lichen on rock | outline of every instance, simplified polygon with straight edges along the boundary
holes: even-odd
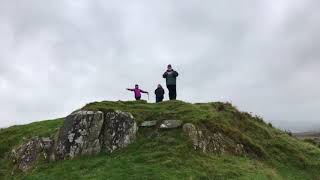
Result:
[[[33,168],[37,163],[40,159],[49,160],[50,158],[50,154],[52,153],[53,143],[51,139],[49,138],[41,138],[35,137],[24,143],[22,144],[15,149],[12,150],[10,157],[13,162],[16,166],[16,168],[24,172],[25,172]]]
[[[193,146],[195,150],[200,150],[205,153],[209,153],[209,152],[213,153],[222,154],[227,152],[239,155],[241,155],[245,153],[244,147],[242,144],[238,144],[236,143],[232,140],[221,133],[219,132],[212,132],[207,129],[204,127],[197,127],[194,125],[190,123],[186,123],[183,127],[183,131],[185,132],[192,142]]]
[[[118,149],[124,148],[135,140],[137,131],[138,131],[137,123],[136,123],[132,114],[125,112],[117,111],[113,111],[115,112],[109,112],[105,113],[104,118],[104,125],[102,133],[100,138],[102,146],[104,147],[107,152],[112,152]]]
[[[63,126],[60,131],[56,149],[57,158],[60,159],[74,158],[74,157],[82,155],[90,155],[99,153],[105,150],[108,152],[112,152],[117,149],[125,147],[129,144],[132,143],[135,138],[137,130],[137,125],[132,115],[129,113],[118,111],[103,112],[99,111],[78,111],[73,113],[67,117]]]
[[[77,111],[66,117],[63,127],[60,130],[58,139],[57,143],[56,152],[57,158],[60,159],[73,158],[79,155],[85,155],[96,154],[100,152],[101,148],[100,143],[97,143],[100,135],[104,120],[103,113],[99,111],[95,112],[91,111]]]

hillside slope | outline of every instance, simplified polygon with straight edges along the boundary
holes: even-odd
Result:
[[[42,162],[30,172],[24,173],[13,171],[13,165],[8,158],[9,152],[18,145],[35,136],[44,137],[54,137],[63,123],[63,119],[44,121],[21,126],[15,126],[0,130],[0,179],[112,179],[320,179],[320,149],[313,145],[299,140],[267,124],[260,117],[254,117],[247,113],[240,112],[229,103],[206,103],[192,104],[179,101],[170,101],[157,104],[150,104],[143,101],[137,102],[103,102],[90,103],[81,109],[86,110],[98,111],[119,110],[132,113],[138,123],[150,120],[178,119],[207,129],[211,132],[219,132],[232,141],[243,145],[248,153],[241,155],[228,151],[221,153],[204,153],[194,149],[190,140],[181,129],[159,131],[153,128],[140,128],[135,142],[124,149],[110,154],[101,153],[95,156],[85,156],[71,160],[61,161],[50,163]]]

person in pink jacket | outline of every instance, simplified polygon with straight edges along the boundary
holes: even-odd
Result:
[[[136,84],[134,89],[127,88],[128,91],[134,91],[135,99],[138,100],[136,101],[141,100],[141,93],[143,93],[150,94],[146,91],[142,91],[144,90],[139,89],[139,85]]]

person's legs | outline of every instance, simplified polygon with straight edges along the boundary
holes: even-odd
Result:
[[[176,89],[176,85],[172,85],[172,96],[173,100],[176,100],[177,94]]]
[[[141,97],[135,97],[135,98],[137,101],[141,99]]]
[[[176,95],[174,94],[176,93],[175,90],[175,85],[167,85],[167,87],[169,91],[169,98],[170,100],[174,100]]]
[[[169,100],[171,100],[172,96],[172,94],[171,85],[167,85],[167,88],[169,92],[168,95],[169,93]]]

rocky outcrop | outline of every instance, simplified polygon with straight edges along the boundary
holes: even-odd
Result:
[[[222,133],[218,132],[212,132],[204,128],[200,128],[190,123],[188,123],[183,125],[183,131],[185,132],[192,142],[195,150],[200,150],[205,153],[209,153],[210,152],[220,154],[227,152],[234,154],[241,155],[245,153],[244,147],[242,144],[238,144],[229,138],[223,135]]]
[[[124,148],[130,144],[135,140],[138,128],[133,116],[130,113],[110,110],[105,112],[97,111],[85,111],[81,110],[73,113],[66,117],[64,123],[55,139],[45,138],[34,138],[27,142],[21,145],[16,149],[12,151],[12,161],[17,164],[17,168],[25,172],[34,167],[39,160],[44,159],[48,161],[70,159],[83,155],[93,155],[102,152],[107,152],[111,153],[116,150]],[[244,145],[235,142],[222,133],[207,129],[205,126],[196,126],[190,123],[185,124],[180,120],[165,120],[161,122],[153,121],[146,121],[139,125],[142,127],[156,127],[148,137],[151,138],[159,136],[159,129],[169,129],[180,128],[183,124],[183,130],[192,142],[194,149],[206,153],[210,152],[220,154],[227,152],[231,152],[234,154],[245,154],[245,149]]]
[[[55,140],[48,138],[38,138],[36,137],[24,143],[12,151],[11,158],[16,168],[24,172],[25,172],[33,168],[39,160],[44,159],[49,161],[56,160],[72,159],[72,158],[83,155],[91,155],[99,153],[103,151],[112,152],[118,149],[124,148],[135,140],[138,128],[133,116],[129,113],[118,111],[101,112],[99,111],[77,111],[65,118],[64,124],[60,129],[58,136]]]
[[[36,137],[32,139],[16,148],[16,149],[12,150],[11,154],[11,158],[14,164],[16,164],[16,168],[24,172],[25,172],[34,167],[40,159],[50,160],[50,154],[52,151],[53,147],[52,140],[49,138],[43,138],[41,139]]]
[[[200,130],[196,128],[193,124],[189,123],[188,123],[183,126],[183,130],[189,137],[191,139],[193,143],[194,149],[198,150],[199,149],[205,153],[208,152],[222,153],[225,151],[224,142],[222,135],[219,133],[215,133],[210,136],[205,132],[207,131]]]
[[[105,113],[104,126],[101,132],[101,136],[100,138],[102,146],[109,152],[113,152],[115,150],[123,148],[130,144],[135,140],[137,131],[138,129],[136,122],[134,120],[133,116],[129,113],[118,111],[113,112]]]
[[[183,123],[181,120],[165,120],[161,123],[160,128],[161,129],[172,129],[181,127]]]
[[[104,150],[111,152],[117,149],[125,147],[129,144],[132,143],[136,136],[137,128],[136,122],[131,114],[119,111],[112,111],[104,113],[99,111],[95,112],[91,111],[78,111],[73,113],[67,117],[63,126],[60,131],[59,137],[57,142],[56,153],[58,159],[62,159],[73,158],[77,156],[84,155],[90,155],[99,153]]]
[[[203,135],[202,134],[202,132],[197,130],[195,126],[193,124],[189,123],[183,125],[183,130],[191,140],[193,144],[195,150],[196,149],[200,148],[204,145],[198,144],[200,143],[199,136]]]
[[[58,159],[74,158],[75,156],[82,155],[98,154],[101,150],[101,144],[99,139],[102,129],[104,121],[104,114],[99,111],[95,112],[91,111],[78,111],[66,117],[64,124],[60,131],[57,143],[56,151],[56,155]]]

